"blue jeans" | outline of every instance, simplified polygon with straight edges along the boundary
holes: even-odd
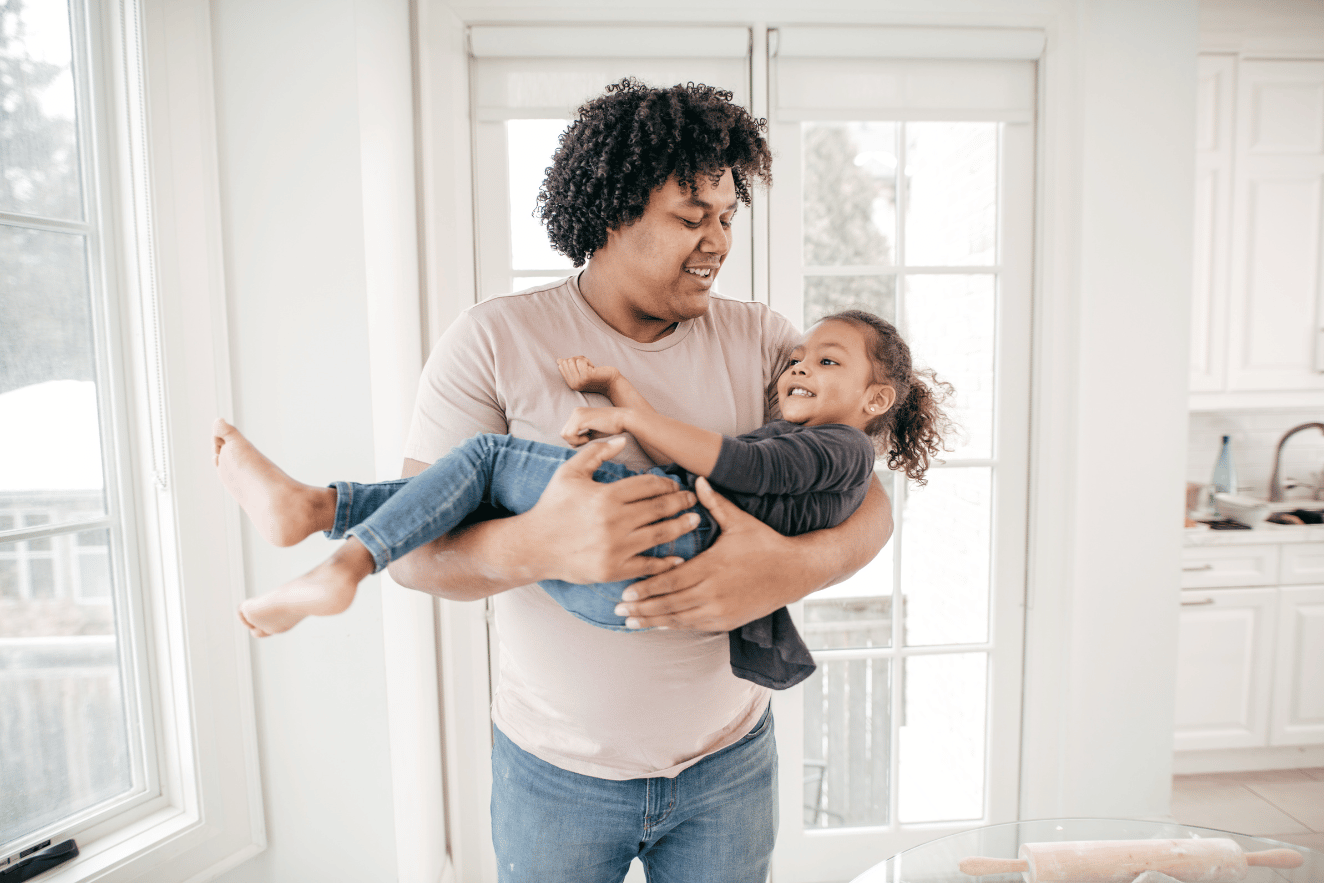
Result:
[[[450,531],[484,502],[519,515],[535,505],[556,469],[577,453],[573,450],[503,435],[481,434],[467,440],[413,478],[366,484],[337,482],[330,486],[337,490],[335,526],[327,535],[332,540],[354,535],[373,556],[378,571],[402,555]],[[596,626],[625,631],[625,619],[614,612],[624,589],[632,580],[584,585],[546,579],[539,584],[568,612]],[[678,556],[688,561],[716,539],[716,525],[704,508],[697,506],[691,510],[700,514],[700,524],[694,531],[642,553],[654,557]],[[638,473],[609,460],[594,473],[594,480],[609,483]],[[681,482],[676,476],[655,467],[648,471]]]
[[[620,883],[633,857],[642,860],[649,883],[765,883],[778,826],[777,756],[771,711],[767,711],[753,730],[739,741],[703,759],[674,778],[650,778],[619,781],[600,779],[563,770],[523,751],[494,727],[491,818],[500,883]]]

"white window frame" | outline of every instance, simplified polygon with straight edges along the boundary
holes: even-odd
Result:
[[[122,529],[129,573],[136,573],[135,635],[125,651],[143,670],[136,683],[125,683],[126,692],[142,710],[146,744],[140,791],[110,811],[41,831],[29,841],[77,839],[80,855],[43,876],[50,881],[192,881],[213,878],[265,848],[248,637],[235,623],[234,608],[244,598],[237,508],[226,500],[211,463],[207,429],[231,407],[214,119],[209,7],[204,0],[143,0],[118,4],[85,3],[92,88],[82,107],[101,120],[86,147],[95,153],[102,257],[99,269],[116,307],[106,319],[112,362],[122,382],[104,391],[127,418],[114,443],[124,453],[122,492],[135,503]]]
[[[994,444],[990,459],[954,459],[948,467],[992,466],[989,637],[981,644],[907,648],[897,636],[887,649],[816,651],[823,660],[892,659],[893,721],[900,720],[905,659],[977,651],[987,657],[984,762],[985,789],[980,818],[965,821],[904,823],[895,818],[877,827],[810,829],[803,824],[803,698],[800,690],[774,694],[774,712],[779,721],[781,822],[773,869],[778,879],[831,880],[854,877],[881,851],[890,854],[948,833],[1018,818],[1021,708],[1030,405],[1029,385],[1031,336],[1035,63],[1045,46],[1043,33],[1032,29],[828,28],[787,27],[770,33],[770,145],[786,167],[801,168],[801,123],[814,120],[881,120],[909,122],[937,119],[1001,123],[999,174],[999,255],[994,265],[942,268],[941,272],[995,274],[997,285]],[[800,174],[790,171],[770,196],[771,306],[798,322],[803,311],[801,275],[830,273],[832,268],[802,267]],[[814,78],[835,79],[843,74],[877,76],[881,85],[896,84],[899,89],[867,98],[847,90],[829,95]],[[780,60],[799,64],[792,87],[837,106],[804,106],[795,98],[778,92]],[[900,256],[896,266],[844,268],[852,275],[930,273],[936,269],[903,265]],[[942,65],[941,88],[933,94],[918,66]],[[906,529],[900,518],[909,487],[898,481],[893,502],[900,532]],[[897,777],[894,769],[891,801],[897,806]],[[804,601],[791,607],[799,621]],[[975,83],[994,84],[983,94]],[[902,565],[894,552],[894,569]]]

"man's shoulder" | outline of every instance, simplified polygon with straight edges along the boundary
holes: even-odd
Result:
[[[481,323],[553,311],[557,313],[563,313],[572,307],[576,291],[572,276],[563,279],[534,286],[510,293],[490,297],[475,304],[464,311],[469,317]]]
[[[750,332],[782,338],[796,335],[796,330],[788,319],[762,302],[729,298],[714,293],[710,298],[708,311],[701,320],[711,324],[719,333],[729,331]]]

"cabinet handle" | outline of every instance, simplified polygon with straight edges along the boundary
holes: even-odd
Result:
[[[1184,601],[1180,602],[1181,606],[1200,606],[1215,604],[1215,599],[1211,598],[1198,601]]]
[[[1213,570],[1215,566],[1211,563],[1207,563],[1201,565],[1182,568],[1183,572],[1196,572]]]

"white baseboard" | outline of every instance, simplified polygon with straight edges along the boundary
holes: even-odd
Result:
[[[1176,775],[1222,772],[1236,772],[1281,769],[1318,768],[1325,765],[1325,745],[1235,749],[1175,751],[1173,770]]]

